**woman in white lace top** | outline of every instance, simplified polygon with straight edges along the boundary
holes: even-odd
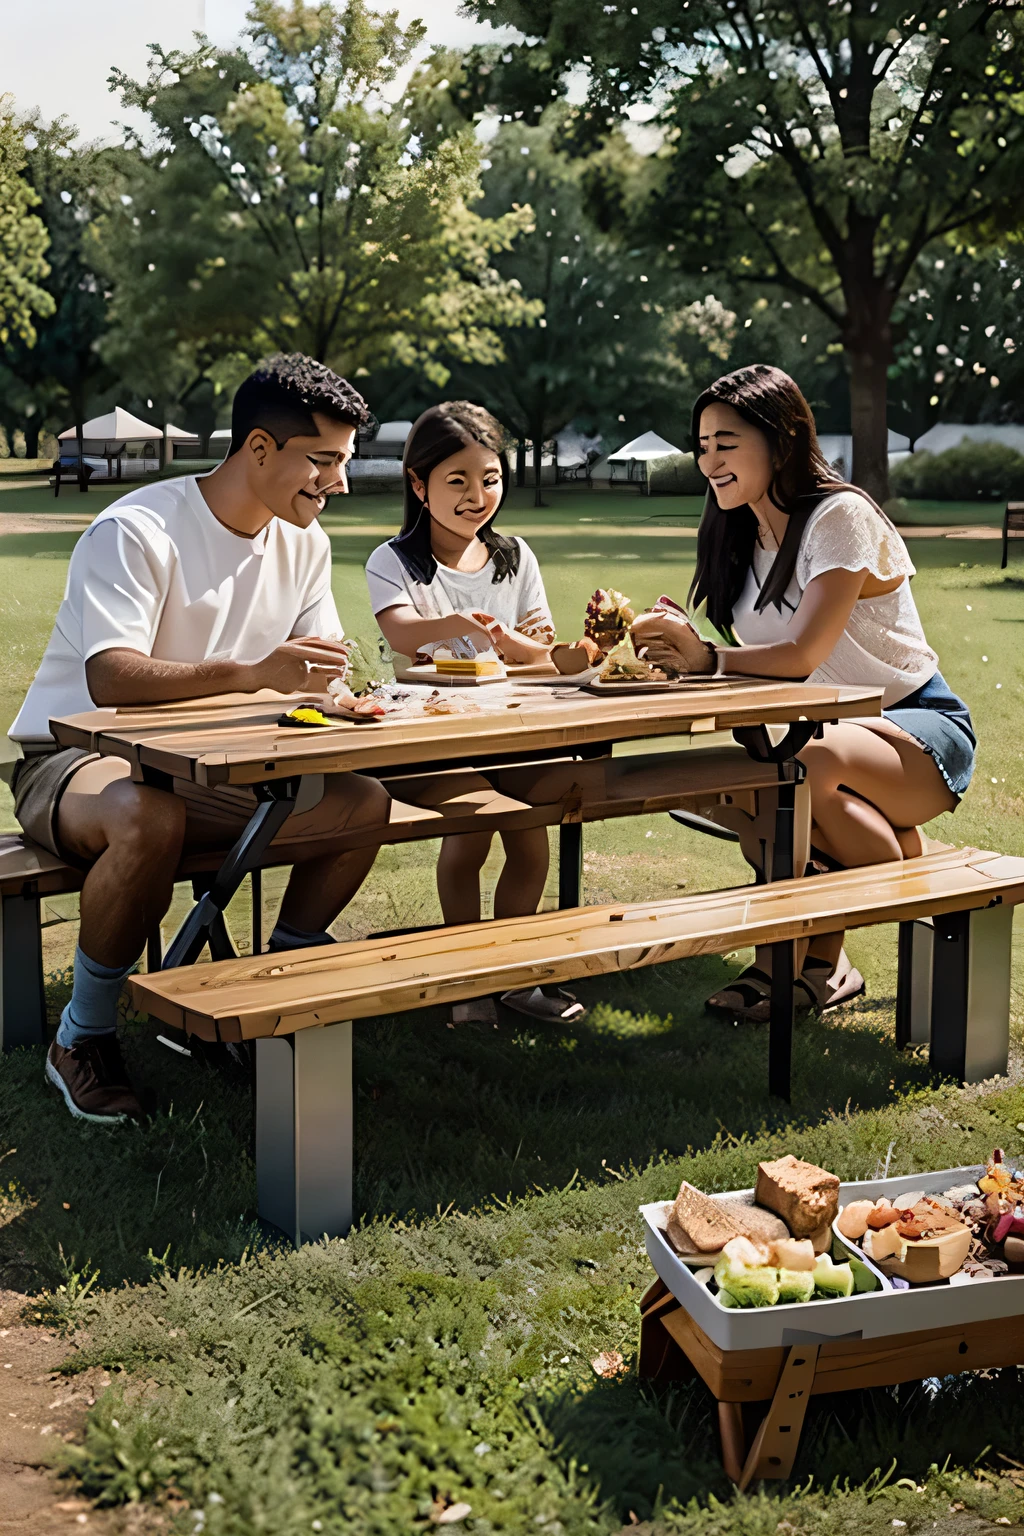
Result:
[[[695,404],[693,422],[698,465],[709,480],[691,599],[706,602],[709,622],[739,643],[716,647],[702,641],[679,616],[657,609],[635,621],[634,640],[650,657],[685,669],[883,688],[883,716],[830,725],[800,753],[811,786],[813,858],[826,867],[852,867],[917,856],[924,850],[918,826],[957,806],[973,771],[975,740],[967,707],[947,687],[925,636],[910,588],[915,569],[898,530],[867,495],[838,481],[819,450],[812,413],[794,380],[769,365],[754,365],[721,378]],[[844,963],[841,934],[811,941],[799,981],[798,1000],[813,1008],[833,1005],[863,990],[863,980]],[[709,1000],[709,1006],[733,1016],[767,1017],[770,952],[764,949],[736,982]],[[755,866],[761,851],[744,849]]]

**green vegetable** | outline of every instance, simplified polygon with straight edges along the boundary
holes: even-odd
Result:
[[[811,1300],[815,1286],[813,1271],[799,1271],[778,1269],[779,1301],[783,1303],[802,1303]]]
[[[817,1294],[826,1298],[847,1298],[853,1293],[855,1282],[854,1274],[849,1262],[833,1264],[831,1257],[823,1253],[819,1258],[814,1270],[811,1272]]]
[[[880,1289],[880,1280],[862,1260],[852,1256],[848,1262],[854,1277],[854,1289],[856,1293],[866,1293]]]
[[[776,1270],[766,1267],[746,1267],[722,1255],[715,1267],[714,1277],[723,1298],[727,1292],[733,1304],[743,1307],[761,1307],[775,1305],[779,1299],[779,1289]]]

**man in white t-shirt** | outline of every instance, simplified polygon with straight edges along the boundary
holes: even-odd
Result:
[[[46,1072],[75,1116],[107,1123],[140,1115],[114,1033],[119,992],[152,927],[166,913],[182,852],[231,844],[255,808],[251,794],[180,785],[181,794],[131,781],[128,763],[76,749],[58,750],[49,731],[50,718],[103,706],[153,703],[265,688],[320,692],[346,670],[347,654],[331,589],[331,547],[317,520],[328,495],[344,492],[357,427],[370,418],[363,398],[332,370],[300,354],[273,357],[242,384],[233,400],[231,448],[225,462],[209,475],[165,481],[130,492],[100,514],[76,545],[51,640],[10,734],[24,754],[12,777],[16,813],[27,834],[70,862],[86,867],[73,993],[47,1057]],[[287,821],[274,843],[283,860],[295,865],[269,946],[275,951],[330,941],[326,929],[359,888],[374,860],[378,845],[344,853],[332,848],[332,839],[356,827],[386,822],[387,793],[373,780],[346,773],[328,778],[320,805]]]

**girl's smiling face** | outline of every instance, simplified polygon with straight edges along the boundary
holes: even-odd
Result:
[[[697,464],[713,489],[719,508],[729,509],[746,505],[753,506],[767,495],[773,476],[772,455],[767,437],[729,405],[715,401],[701,412]]]
[[[432,519],[446,531],[468,540],[487,524],[497,511],[502,497],[502,468],[498,453],[473,440],[431,470],[426,486],[414,470],[409,470],[410,481],[417,496],[427,502]]]

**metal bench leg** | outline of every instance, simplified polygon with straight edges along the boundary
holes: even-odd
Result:
[[[256,1043],[256,1163],[259,1217],[284,1231],[295,1244],[346,1235],[351,1225],[353,1212],[353,1128],[352,1023],[343,1022],[322,1028],[306,1028],[289,1037],[260,1039]]]
[[[43,976],[39,897],[34,893],[22,894],[3,896],[0,902],[0,1046],[5,1051],[44,1044],[46,1015]]]
[[[559,909],[575,908],[581,905],[583,840],[582,822],[562,822],[559,827]]]
[[[999,905],[982,910],[945,914],[934,918],[934,955],[932,976],[931,1037],[930,1061],[933,1069],[963,1082],[976,1082],[1007,1071],[1009,1036],[1010,976],[1013,906]]]
[[[932,986],[934,935],[932,918],[900,923],[898,933],[898,972],[895,1031],[897,1049],[927,1043],[931,1035]]]

